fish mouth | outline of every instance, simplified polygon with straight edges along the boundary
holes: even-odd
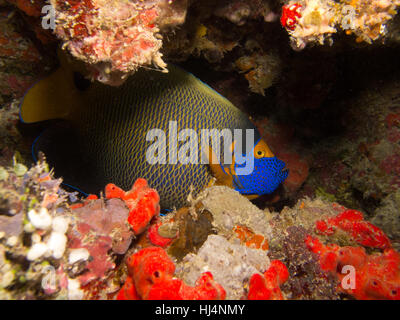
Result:
[[[289,168],[288,168],[285,166],[281,171],[282,181],[286,180],[287,176],[288,178],[289,172]]]

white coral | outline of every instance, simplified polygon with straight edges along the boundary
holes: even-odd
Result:
[[[31,223],[35,228],[40,229],[46,230],[49,229],[52,223],[52,218],[47,209],[43,207],[41,208],[40,208],[39,212],[33,209],[28,212],[28,217]]]

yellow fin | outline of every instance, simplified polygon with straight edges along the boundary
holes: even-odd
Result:
[[[72,107],[76,106],[79,103],[80,91],[75,87],[73,79],[73,73],[62,68],[60,68],[53,73],[35,84],[25,95],[20,108],[20,117],[23,122],[30,123],[53,119],[66,119]]]
[[[253,200],[258,198],[259,196],[260,195],[252,194],[243,194],[244,198],[245,197],[249,200]]]

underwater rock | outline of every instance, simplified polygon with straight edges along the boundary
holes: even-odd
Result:
[[[268,269],[269,261],[266,251],[251,248],[230,242],[222,236],[218,235],[209,235],[207,240],[196,254],[188,254],[177,266],[177,275],[190,285],[194,285],[196,280],[202,272],[209,271],[213,274],[214,278],[226,291],[226,295],[227,299],[240,299],[246,296],[246,290],[247,284],[251,276],[256,273],[261,273]]]
[[[186,14],[187,0],[171,1],[166,0],[154,1],[125,1],[111,0],[105,1],[89,0],[74,2],[51,0],[50,2],[55,11],[55,28],[54,32],[63,42],[63,47],[68,49],[74,57],[87,63],[91,71],[90,78],[112,85],[119,85],[132,73],[142,66],[146,67],[154,65],[166,73],[166,64],[163,60],[160,51],[162,44],[161,30],[174,27],[184,22]]]
[[[387,22],[393,18],[396,13],[396,8],[400,5],[400,1],[374,0],[361,0],[349,2],[345,1],[321,0],[301,0],[297,1],[290,1],[282,8],[281,25],[286,28],[291,38],[292,46],[295,50],[303,50],[308,43],[318,44],[322,44],[326,41],[331,44],[333,43],[332,35],[342,29],[348,35],[354,34],[356,37],[356,42],[363,42],[371,43],[385,36],[387,32],[386,27]]]
[[[253,232],[263,235],[268,240],[271,236],[271,230],[268,224],[268,218],[266,214],[238,192],[228,187],[222,186],[214,186],[204,190],[198,197],[199,200],[205,209],[211,213],[213,217],[212,224],[219,234],[226,234],[230,235],[234,234],[234,227],[238,225],[249,227]]]
[[[387,235],[393,240],[393,246],[397,245],[397,249],[399,250],[400,240],[400,191],[399,190],[389,195],[383,199],[380,207],[375,211],[375,215],[371,218],[371,222],[384,230]]]
[[[306,230],[301,226],[290,226],[285,231],[282,238],[272,246],[269,255],[271,259],[281,259],[287,266],[290,276],[288,280],[281,287],[285,295],[288,299],[311,300],[334,300],[339,299],[339,295],[336,291],[337,281],[333,276],[327,275],[322,270],[319,264],[318,256],[309,250],[304,241],[307,235]]]
[[[0,106],[11,101],[16,98],[20,98],[25,91],[32,85],[39,73],[43,72],[45,66],[52,64],[45,60],[43,55],[38,49],[35,43],[25,34],[21,24],[23,23],[18,15],[13,14],[11,9],[8,11],[3,9],[0,14],[0,54],[1,58],[0,67]]]

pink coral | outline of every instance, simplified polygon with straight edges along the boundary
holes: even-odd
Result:
[[[186,11],[185,0],[171,2],[167,0],[152,1],[84,0],[52,0],[51,4],[55,7],[56,17],[56,25],[55,32],[58,37],[64,41],[64,47],[68,48],[72,55],[90,65],[92,78],[108,84],[118,85],[123,82],[127,75],[135,71],[141,66],[149,66],[154,65],[166,71],[166,65],[162,59],[162,55],[159,51],[162,45],[162,38],[159,33],[161,27],[170,27],[184,22]]]
[[[101,288],[111,271],[115,269],[115,265],[112,253],[123,254],[127,251],[133,238],[144,231],[153,217],[159,213],[159,197],[156,191],[149,188],[145,179],[138,179],[130,191],[126,192],[112,184],[107,185],[105,191],[106,199],[97,199],[96,195],[91,195],[80,204],[71,206],[74,218],[74,223],[68,235],[70,249],[86,248],[92,258],[84,266],[84,270],[78,268],[75,273],[79,274],[78,278],[82,286],[93,296],[96,288]]]

